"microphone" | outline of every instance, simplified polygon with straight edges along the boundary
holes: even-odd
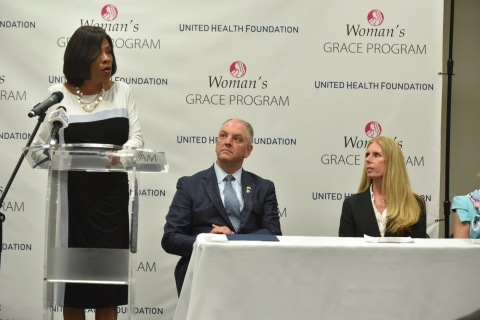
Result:
[[[62,106],[60,106],[55,110],[57,111],[52,112],[49,117],[48,122],[52,126],[51,133],[48,143],[50,145],[56,144],[58,142],[57,141],[56,137],[60,129],[60,128],[64,128],[68,127],[69,122],[69,118],[66,112],[66,108]]]
[[[36,105],[27,115],[31,118],[37,116],[45,112],[48,108],[57,103],[61,102],[64,96],[62,92],[58,91],[53,93],[52,94],[49,98],[42,102]]]

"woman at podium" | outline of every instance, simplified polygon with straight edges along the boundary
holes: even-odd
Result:
[[[117,65],[111,38],[101,27],[83,26],[75,31],[65,48],[63,70],[67,82],[60,84],[54,84],[49,89],[50,93],[60,91],[65,96],[61,104],[66,108],[68,123],[60,130],[55,138],[59,144],[108,144],[140,148],[144,144],[136,106],[129,86],[122,82],[110,80],[117,70]],[[65,185],[68,202],[68,247],[81,248],[106,248],[129,249],[129,219],[128,215],[129,193],[128,175],[124,172],[100,172],[68,171],[68,178]],[[66,283],[63,312],[64,319],[85,319],[84,309],[96,309],[96,319],[117,319],[117,306],[128,303],[128,285],[84,284]],[[35,144],[49,143],[51,136],[51,124],[47,121],[41,125]],[[47,113],[47,118],[55,110],[51,109]],[[118,160],[111,158],[113,164]]]

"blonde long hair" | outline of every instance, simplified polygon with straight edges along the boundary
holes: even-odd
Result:
[[[387,230],[395,234],[399,234],[410,229],[419,220],[422,208],[419,203],[419,196],[413,193],[410,183],[403,154],[397,142],[392,138],[384,136],[377,136],[368,142],[367,147],[376,142],[379,144],[383,151],[385,159],[385,171],[382,182],[382,189],[386,196],[387,202],[387,207],[388,225]],[[370,188],[372,181],[367,177],[366,166],[364,167],[358,193],[363,192]]]

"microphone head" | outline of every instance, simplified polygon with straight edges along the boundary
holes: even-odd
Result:
[[[64,96],[62,92],[58,91],[57,92],[53,92],[52,95],[55,96],[56,103],[58,103],[62,101]],[[66,110],[65,107],[64,109]]]
[[[48,122],[53,125],[55,122],[60,128],[64,128],[68,127],[69,122],[69,118],[66,112],[66,108],[62,106],[59,106],[55,111],[51,113],[49,117]]]
[[[47,99],[41,103],[37,104],[27,115],[31,118],[35,116],[37,116],[45,112],[48,108],[57,103],[61,102],[64,96],[62,92],[58,91],[57,92],[53,92],[48,99]]]

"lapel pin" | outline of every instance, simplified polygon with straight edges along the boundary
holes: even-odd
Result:
[[[251,192],[251,188],[252,187],[248,186],[246,188],[246,193],[250,193]]]

